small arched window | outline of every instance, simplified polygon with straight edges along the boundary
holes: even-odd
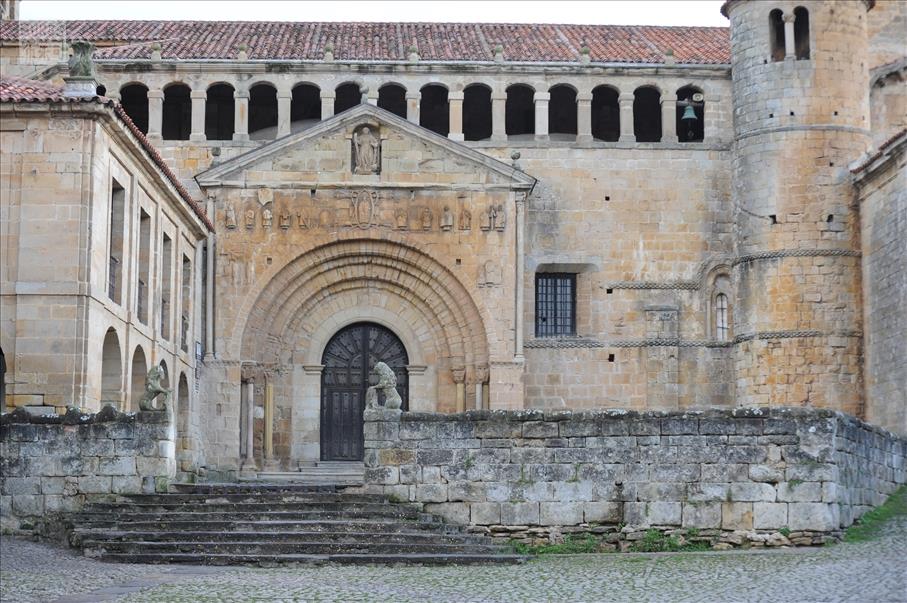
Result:
[[[321,103],[320,90],[317,86],[310,84],[299,84],[293,88],[292,92],[291,107],[291,128],[294,132],[311,126],[321,119]]]
[[[148,88],[141,84],[129,84],[121,88],[120,93],[120,102],[123,109],[143,134],[147,134],[149,118],[148,113]]]
[[[810,47],[809,14],[806,8],[799,6],[794,9],[794,29],[795,51],[796,59],[801,60],[808,60],[810,57]]]
[[[275,87],[267,83],[260,83],[251,87],[250,92],[248,110],[248,131],[252,140],[271,139],[276,137],[278,121],[278,110],[277,91]]]
[[[730,277],[722,271],[712,279],[712,285],[710,290],[708,330],[709,334],[714,340],[724,342],[730,341],[732,337],[731,319],[732,306],[730,302],[732,293]]]
[[[783,61],[785,57],[785,35],[783,17],[783,12],[779,9],[773,9],[769,14],[769,32],[771,61]]]
[[[717,293],[715,300],[715,329],[716,339],[720,341],[728,341],[729,330],[728,315],[728,299],[726,294],[722,293]]]

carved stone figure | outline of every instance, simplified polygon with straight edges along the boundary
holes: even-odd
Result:
[[[454,222],[453,215],[449,207],[445,207],[442,214],[440,225],[441,231],[448,231],[452,230]]]
[[[256,215],[255,211],[252,209],[248,209],[245,213],[245,227],[250,230],[255,227]]]
[[[262,222],[263,228],[267,229],[271,228],[272,224],[273,214],[269,207],[265,207],[262,211]]]
[[[494,286],[500,284],[502,280],[502,272],[499,264],[492,260],[488,260],[479,266],[478,286]]]
[[[307,209],[301,209],[296,215],[299,229],[309,229],[309,217]]]
[[[471,230],[471,212],[465,208],[461,210],[459,218],[459,230]]]
[[[480,227],[481,231],[490,231],[493,227],[494,215],[493,217],[494,210],[494,206],[490,206],[484,210],[481,216]]]
[[[406,230],[408,227],[408,218],[406,210],[400,209],[395,213],[396,228],[400,230]]]
[[[233,230],[237,227],[235,210],[232,205],[228,205],[226,209],[225,216],[225,225],[227,229]]]
[[[433,217],[430,209],[426,207],[422,209],[421,216],[421,222],[423,230],[431,230]]]
[[[95,49],[94,44],[86,41],[76,41],[71,44],[73,53],[68,62],[69,73],[69,77],[90,78],[94,76],[94,67],[92,59],[92,55]]]
[[[381,390],[385,397],[385,408],[393,410],[402,408],[402,399],[396,389],[397,382],[396,377],[393,371],[386,363],[378,361],[374,368],[374,372],[379,376],[379,381],[377,385],[368,387],[366,394],[366,408],[373,409],[378,407],[378,390]]]
[[[140,410],[147,411],[163,411],[167,410],[167,404],[172,390],[162,387],[161,380],[163,376],[159,366],[153,366],[147,374],[144,393],[139,403]],[[160,394],[164,396],[159,408],[155,407],[154,403]]]
[[[284,230],[288,230],[290,227],[290,214],[287,212],[282,212],[279,217],[279,227]]]
[[[498,231],[504,231],[506,223],[506,212],[503,205],[498,205],[494,210],[494,214],[493,223],[494,229]]]
[[[350,210],[349,208],[351,225],[356,225],[364,229],[370,227],[376,211],[377,194],[372,191],[363,190],[358,192],[351,201]]]
[[[334,218],[332,212],[327,209],[323,209],[319,214],[319,225],[323,227],[333,227]]]
[[[369,127],[365,126],[358,132],[354,132],[353,137],[354,159],[354,173],[359,174],[373,174],[378,172],[380,157],[380,140],[372,134]]]

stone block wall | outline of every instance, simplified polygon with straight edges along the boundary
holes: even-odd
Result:
[[[119,413],[109,406],[94,414],[83,414],[74,409],[61,416],[41,416],[19,409],[0,418],[0,514],[4,528],[17,528],[26,523],[51,520],[56,514],[79,511],[86,502],[121,494],[149,493],[164,488],[176,472],[174,423],[169,412],[150,411],[131,414]]]
[[[556,530],[575,531],[618,525],[631,532],[650,528],[703,530],[713,535],[746,533],[761,536],[787,529],[807,538],[799,543],[819,542],[850,524],[860,513],[879,503],[899,485],[907,482],[907,441],[845,415],[824,409],[755,408],[680,412],[590,411],[474,411],[453,415],[367,411],[365,427],[366,490],[417,503],[452,522],[488,528],[492,533]]]

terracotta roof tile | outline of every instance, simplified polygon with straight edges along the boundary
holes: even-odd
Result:
[[[0,81],[0,102],[15,103],[94,102],[112,108],[114,113],[134,136],[152,161],[176,189],[181,197],[208,228],[213,231],[214,227],[206,212],[198,202],[194,200],[151,143],[132,121],[121,106],[112,100],[102,96],[86,97],[67,97],[63,95],[63,89],[48,82],[15,77],[3,77]]]
[[[98,59],[150,59],[152,42],[159,42],[163,59],[235,59],[243,42],[251,60],[322,60],[327,45],[332,44],[336,60],[363,61],[405,61],[411,44],[417,47],[421,60],[449,62],[472,61],[494,61],[494,47],[502,45],[505,60],[517,62],[574,62],[579,60],[582,46],[588,46],[592,62],[662,63],[667,50],[672,50],[677,64],[727,64],[731,61],[728,28],[589,25],[427,23],[231,22],[197,21],[17,21],[0,23],[0,41],[31,40],[61,41],[82,39],[104,44],[95,55]]]

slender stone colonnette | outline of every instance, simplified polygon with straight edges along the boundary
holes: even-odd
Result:
[[[827,410],[743,408],[730,410],[667,412],[474,411],[451,415],[373,410],[365,414],[365,490],[423,504],[425,510],[503,537],[552,538],[567,531],[606,534],[612,542],[631,540],[652,527],[671,533],[695,530],[699,535],[734,544],[818,544],[832,537],[907,481],[907,440],[843,414]]]

